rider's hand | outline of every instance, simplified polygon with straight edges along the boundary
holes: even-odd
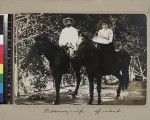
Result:
[[[109,39],[103,36],[98,36],[102,39]]]
[[[69,49],[70,45],[68,42],[66,45]]]
[[[98,36],[102,39],[105,39],[105,37],[103,36]]]
[[[98,48],[98,46],[96,42],[95,44],[95,48]]]

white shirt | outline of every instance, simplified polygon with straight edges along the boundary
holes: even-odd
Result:
[[[65,46],[67,43],[72,45],[76,51],[77,47],[77,43],[79,38],[78,35],[78,30],[75,28],[71,26],[72,27],[67,27],[63,29],[60,35],[59,40],[59,45],[61,46]]]
[[[98,36],[93,39],[93,41],[99,43],[104,44],[108,44],[112,42],[113,38],[113,31],[110,29],[108,29],[104,30],[106,29],[102,29],[98,31]]]

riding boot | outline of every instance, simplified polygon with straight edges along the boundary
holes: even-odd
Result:
[[[73,59],[71,57],[70,59],[70,64],[69,71],[68,71],[71,75],[73,72],[73,68],[72,63]]]
[[[72,74],[73,74],[73,64],[75,55],[75,51],[72,49],[71,48],[69,52],[70,60],[70,66],[69,73]]]

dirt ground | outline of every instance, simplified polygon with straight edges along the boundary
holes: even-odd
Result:
[[[102,94],[102,105],[142,105],[146,104],[146,82],[144,81],[133,81],[135,82],[130,82],[128,89],[129,90],[123,91],[121,92],[121,96],[119,100],[117,102],[116,95],[117,85],[103,85]],[[80,85],[79,92],[76,98],[72,98],[72,96],[71,95],[75,87],[67,87],[64,89],[63,87],[60,91],[60,105],[68,104],[75,105],[87,104],[87,103],[89,99],[89,89],[88,85],[83,85],[85,86],[81,86]],[[54,90],[46,91],[41,93],[37,93],[33,95],[28,95],[20,96],[15,99],[16,104],[20,104],[33,105],[33,104],[38,105],[43,104],[48,105],[52,105],[55,98],[55,90],[53,89]],[[95,85],[93,106],[94,105],[96,105],[97,101],[97,96],[96,85]]]

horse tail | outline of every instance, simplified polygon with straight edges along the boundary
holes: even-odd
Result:
[[[131,57],[128,55],[126,55],[126,59],[125,57],[122,69],[122,83],[121,88],[122,90],[126,90],[128,88],[129,82],[129,68]]]

